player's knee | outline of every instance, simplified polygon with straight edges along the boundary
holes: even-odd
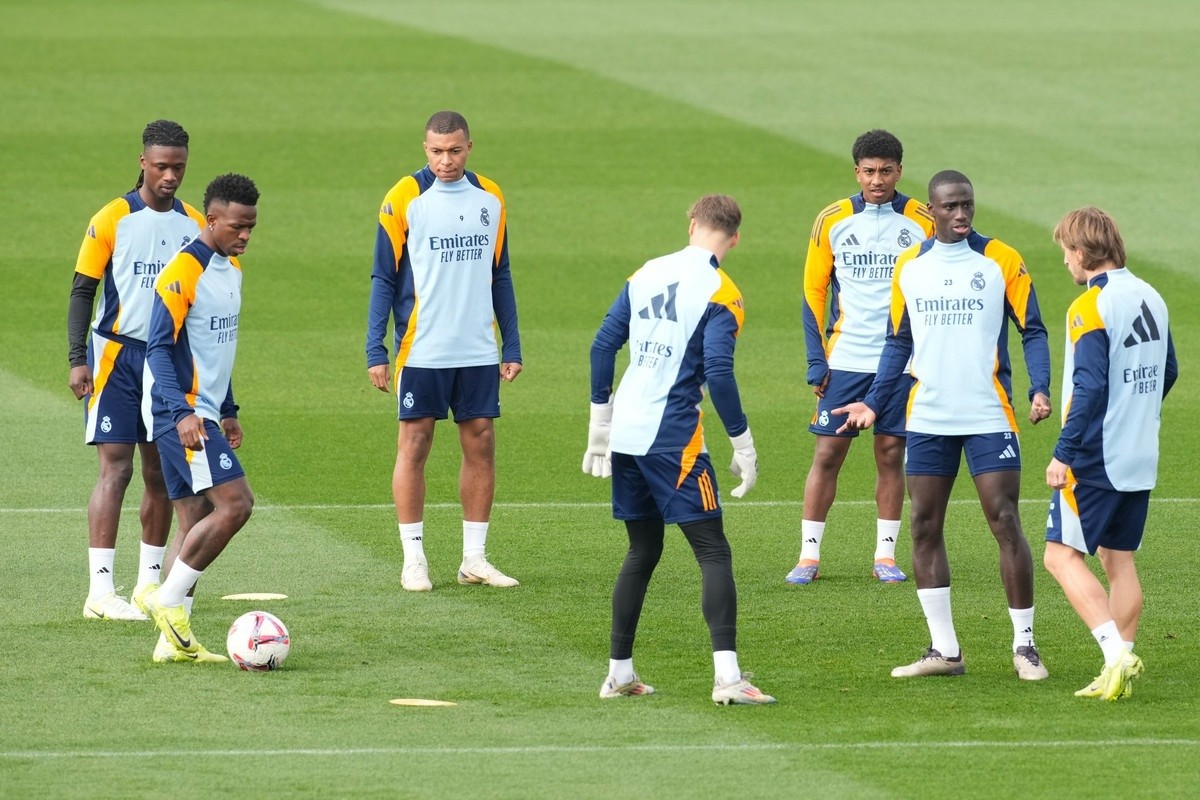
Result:
[[[1064,553],[1065,547],[1053,547],[1051,542],[1046,548],[1043,557],[1043,565],[1052,576],[1058,577],[1064,565],[1064,559],[1070,557],[1070,553]]]
[[[131,482],[133,471],[132,461],[113,459],[102,459],[100,464],[99,477],[100,484],[106,488],[119,490],[123,491]]]
[[[221,504],[221,512],[231,526],[236,530],[241,528],[251,516],[255,500],[250,488],[246,487],[241,491],[235,492],[224,498]]]

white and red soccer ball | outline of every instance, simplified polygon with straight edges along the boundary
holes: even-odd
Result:
[[[264,611],[251,611],[237,618],[230,627],[227,637],[227,648],[230,659],[242,670],[255,671],[267,671],[280,669],[290,650],[290,635],[283,622],[273,615]]]

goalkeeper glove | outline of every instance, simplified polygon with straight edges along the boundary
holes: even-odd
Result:
[[[758,470],[757,463],[757,456],[752,435],[748,427],[743,434],[730,438],[734,450],[730,469],[734,476],[742,479],[741,483],[731,490],[731,495],[736,498],[743,498],[756,484]]]
[[[595,477],[606,478],[611,476],[611,453],[609,447],[613,409],[612,399],[606,404],[591,403],[588,444],[582,463],[582,471]]]

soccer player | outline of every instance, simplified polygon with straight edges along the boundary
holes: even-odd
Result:
[[[1179,374],[1165,303],[1157,291],[1127,269],[1123,241],[1115,221],[1100,209],[1089,207],[1070,212],[1057,225],[1052,236],[1063,249],[1065,265],[1075,282],[1088,288],[1068,309],[1062,402],[1064,426],[1046,473],[1047,484],[1053,489],[1043,561],[1099,644],[1105,663],[1099,676],[1075,695],[1115,700],[1132,694],[1131,680],[1143,672],[1143,661],[1132,652],[1144,600],[1133,556],[1142,542],[1150,492],[1156,483],[1161,403]],[[1084,553],[1098,555],[1109,585],[1108,592],[1085,563]]]
[[[931,634],[931,646],[917,662],[892,669],[892,677],[963,674],[966,667],[952,623],[949,570],[943,527],[949,499],[964,451],[988,525],[1000,548],[1000,570],[1013,627],[1013,666],[1021,680],[1040,680],[1049,676],[1034,643],[1032,556],[1019,519],[1020,449],[1012,400],[1006,316],[1019,327],[1030,382],[1030,420],[1035,424],[1050,415],[1048,345],[1032,281],[1019,253],[999,240],[986,238],[973,230],[974,194],[972,183],[960,172],[949,170],[935,174],[929,183],[929,208],[935,220],[935,237],[902,253],[895,267],[887,339],[875,379],[864,399],[831,412],[848,414],[842,429],[867,428],[874,422],[912,355],[912,383],[907,420],[906,469],[917,593]]]
[[[185,246],[163,270],[156,281],[146,360],[150,381],[154,437],[161,455],[166,484],[181,527],[173,543],[163,583],[146,595],[143,602],[162,634],[153,656],[153,661],[227,661],[202,647],[192,633],[187,597],[200,577],[250,517],[254,499],[243,470],[234,452],[243,441],[231,379],[239,332],[242,274],[238,257],[244,253],[257,221],[258,189],[250,179],[237,173],[216,177],[206,188],[204,199],[205,226],[198,239]]]
[[[515,296],[510,272],[506,230],[506,207],[498,184],[465,168],[473,144],[466,119],[456,111],[435,112],[426,124],[424,146],[428,164],[418,172],[402,178],[387,194],[380,210],[371,287],[366,348],[369,378],[375,387],[387,393],[392,385],[388,352],[383,342],[390,317],[394,317],[399,432],[392,486],[404,558],[400,586],[407,591],[428,591],[433,588],[423,547],[424,471],[437,422],[453,410],[461,447],[460,496],[463,513],[463,559],[457,575],[458,583],[513,587],[519,583],[486,560],[485,548],[495,487],[495,418],[499,416],[499,381],[513,381],[523,368]],[[498,354],[495,325],[502,335],[502,352]]]
[[[710,194],[697,200],[689,212],[689,245],[683,250],[649,261],[630,277],[598,330],[591,349],[591,408],[588,446],[581,467],[595,477],[612,477],[613,516],[625,521],[630,545],[613,591],[609,673],[599,692],[602,699],[652,694],[654,690],[635,674],[632,659],[634,638],[647,588],[663,550],[665,523],[678,523],[691,547],[702,571],[702,610],[711,634],[715,677],[712,699],[718,704],[763,704],[775,701],[750,683],[750,674],[740,672],[736,651],[737,597],[715,475],[704,443],[699,405],[705,384],[735,449],[731,469],[742,481],[730,494],[740,498],[753,488],[757,478],[757,456],[734,376],[734,348],[744,317],[742,295],[719,264],[738,242],[742,211],[731,197]],[[616,356],[628,340],[630,361],[613,399]]]
[[[177,122],[159,119],[148,124],[142,133],[141,172],[133,190],[109,203],[91,218],[78,256],[68,311],[69,385],[76,398],[85,400],[85,443],[96,446],[100,473],[88,505],[90,587],[83,609],[85,619],[147,620],[140,607],[143,595],[158,584],[171,523],[171,506],[164,483],[158,451],[148,435],[141,413],[144,395],[143,372],[155,277],[181,247],[196,239],[204,222],[199,212],[175,197],[187,170],[189,135]],[[142,530],[138,577],[130,602],[117,595],[114,587],[115,551],[122,502],[132,475],[135,446],[140,453],[144,492],[140,512]],[[88,321],[101,280],[104,285],[89,328]]]
[[[805,265],[803,319],[808,362],[807,380],[819,400],[809,430],[816,435],[813,461],[806,480],[801,528],[802,542],[798,563],[785,578],[791,584],[807,584],[818,578],[820,554],[828,513],[835,499],[838,475],[858,430],[836,433],[844,420],[831,410],[863,398],[873,379],[885,339],[893,269],[899,253],[932,235],[933,219],[925,206],[895,190],[902,173],[903,144],[886,130],[870,130],[857,138],[851,152],[860,193],[826,207],[814,222]],[[883,583],[903,582],[908,578],[894,561],[904,494],[903,460],[907,387],[899,382],[889,397],[883,399],[874,434],[877,518],[873,576]],[[827,321],[826,310],[829,292],[833,294]]]

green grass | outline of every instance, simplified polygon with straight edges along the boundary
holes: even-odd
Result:
[[[1197,395],[1188,378],[1198,331],[1190,247],[1198,223],[1174,197],[1195,117],[1194,17],[1182,1],[1128,9],[1113,3],[956,11],[922,0],[885,23],[803,3],[462,3],[274,2],[177,9],[159,4],[5,3],[0,28],[0,216],[12,222],[0,263],[9,291],[0,294],[0,797],[152,797],[179,771],[188,781],[174,796],[445,797],[777,796],[796,786],[832,797],[996,796],[1014,791],[1057,797],[1188,795],[1200,766],[1195,623],[1200,607],[1188,575],[1197,510]],[[1163,465],[1140,564],[1148,602],[1138,647],[1149,668],[1132,701],[1105,705],[1071,697],[1099,668],[1098,649],[1046,572],[1037,567],[1038,640],[1053,675],[1042,685],[1021,685],[1011,674],[1008,621],[992,543],[964,474],[948,522],[956,623],[971,667],[961,680],[894,682],[886,672],[918,654],[928,637],[912,585],[881,586],[866,579],[873,532],[869,447],[853,448],[823,551],[823,579],[804,589],[782,583],[798,549],[799,500],[811,453],[799,314],[803,246],[814,214],[854,188],[847,150],[856,134],[875,125],[895,129],[907,147],[904,191],[919,196],[930,173],[954,165],[976,181],[979,229],[1017,246],[1034,273],[1058,371],[1063,311],[1075,293],[1048,232],[1060,213],[1088,201],[1112,209],[1124,225],[1135,270],[1159,286],[1171,307],[1184,378],[1164,409]],[[195,620],[198,637],[217,650],[228,622],[249,607],[217,599],[230,591],[284,591],[290,599],[267,605],[291,627],[295,647],[284,671],[258,676],[221,668],[151,666],[152,629],[83,621],[85,504],[95,478],[95,454],[80,444],[80,412],[66,388],[65,309],[73,261],[88,215],[134,182],[140,126],[161,115],[180,120],[194,137],[184,198],[196,204],[211,176],[234,169],[254,176],[264,194],[245,268],[244,330],[235,374],[247,440],[241,455],[260,503],[253,519],[201,582]],[[647,258],[682,246],[687,203],[707,190],[733,193],[746,211],[743,241],[727,263],[748,301],[738,374],[764,471],[750,499],[725,504],[740,593],[740,660],[780,702],[769,709],[713,709],[697,569],[680,536],[671,537],[639,630],[637,668],[660,692],[641,701],[601,703],[611,585],[623,553],[623,532],[605,509],[608,486],[578,472],[586,435],[587,345],[622,280]],[[432,110],[459,108],[473,124],[472,166],[505,189],[527,371],[505,391],[491,552],[523,585],[512,592],[458,586],[457,437],[442,425],[430,464],[426,544],[437,590],[425,597],[399,591],[400,553],[390,501],[395,401],[368,386],[362,352],[376,205],[395,180],[421,165],[421,126]],[[1054,422],[1023,430],[1025,525],[1038,558],[1047,491],[1040,477],[1058,431]],[[137,485],[126,498],[117,581],[134,582]],[[398,696],[455,700],[454,709],[400,709],[386,702]],[[713,461],[727,464],[729,448],[710,414]]]

